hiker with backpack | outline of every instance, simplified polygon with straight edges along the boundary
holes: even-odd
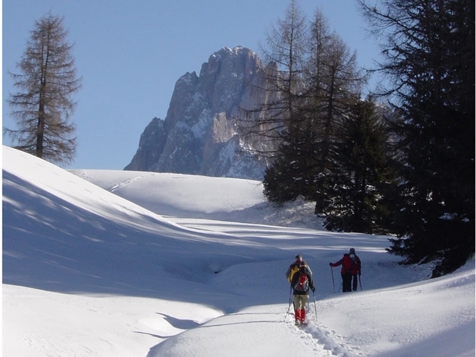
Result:
[[[345,292],[350,292],[352,291],[351,287],[352,279],[354,268],[354,263],[350,257],[350,255],[346,253],[343,257],[342,259],[335,263],[330,263],[328,264],[332,267],[336,267],[342,265],[341,273],[342,281],[342,291]]]
[[[315,292],[315,288],[314,283],[312,278],[312,274],[307,264],[302,262],[299,266],[297,271],[293,275],[291,278],[291,286],[293,290],[293,298],[295,317],[295,325],[304,325],[306,317],[306,306],[309,300],[309,289]]]
[[[291,282],[292,277],[295,272],[298,271],[301,264],[305,264],[307,267],[311,275],[312,275],[312,272],[310,268],[306,262],[303,259],[302,255],[299,254],[295,256],[295,260],[289,267],[286,273],[286,276],[289,282]]]
[[[353,291],[357,291],[358,283],[358,279],[360,278],[361,272],[361,261],[359,257],[355,254],[355,250],[354,248],[350,248],[349,253],[349,255],[353,262],[352,279],[352,287]]]

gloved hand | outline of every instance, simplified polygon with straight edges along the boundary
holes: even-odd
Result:
[[[315,291],[315,287],[311,287],[312,292],[314,293]]]
[[[360,272],[359,270],[358,275],[361,276],[361,271]]]
[[[332,267],[332,263],[328,263],[330,264],[328,265]]]

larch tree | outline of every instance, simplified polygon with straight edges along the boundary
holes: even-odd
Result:
[[[275,63],[275,75],[268,80],[275,85],[271,88],[280,95],[265,120],[275,120],[279,145],[271,165],[266,171],[264,177],[264,192],[270,201],[280,204],[301,196],[308,200],[316,200],[316,213],[322,210],[325,200],[324,186],[323,181],[328,173],[330,166],[329,152],[331,146],[336,140],[335,132],[337,127],[359,94],[359,85],[362,81],[356,66],[356,55],[350,51],[338,35],[329,32],[326,19],[320,11],[316,11],[313,21],[307,23],[296,2],[292,0],[285,17],[268,37],[265,59],[270,63]]]
[[[302,98],[301,94],[303,69],[306,53],[306,19],[299,7],[297,0],[291,0],[284,17],[279,19],[273,27],[267,32],[265,42],[260,46],[265,67],[259,74],[256,83],[249,83],[254,96],[259,101],[252,108],[242,108],[242,115],[239,120],[241,131],[247,135],[259,138],[259,148],[256,152],[270,161],[274,161],[281,145],[288,135],[299,127],[299,117],[298,112],[301,105]]]
[[[301,181],[306,173],[302,166],[307,166],[307,157],[298,154],[302,148],[306,120],[303,108],[305,102],[304,89],[304,76],[307,53],[307,22],[296,1],[292,0],[287,9],[284,19],[278,21],[276,25],[268,35],[263,49],[265,61],[269,64],[266,74],[267,90],[275,100],[267,103],[266,114],[259,123],[262,128],[265,124],[273,129],[272,134],[279,145],[274,155],[274,161],[266,171],[264,177],[265,194],[273,202],[279,204],[294,199],[300,195],[304,195],[307,188]]]
[[[14,147],[49,161],[59,163],[68,163],[73,160],[76,150],[75,125],[69,120],[75,109],[76,103],[71,96],[81,88],[81,78],[77,77],[74,59],[71,52],[73,47],[66,41],[67,33],[63,25],[63,18],[49,13],[36,22],[27,43],[27,47],[21,59],[17,64],[21,74],[11,74],[18,92],[10,95],[8,102],[12,109],[12,115],[17,125],[17,129],[4,128],[4,133],[10,135],[14,143]]]
[[[325,183],[333,165],[330,158],[330,154],[333,144],[339,141],[337,134],[339,128],[351,109],[354,102],[360,95],[361,86],[364,81],[364,78],[357,66],[356,52],[352,53],[349,48],[337,34],[329,31],[326,19],[320,11],[316,11],[311,26],[309,41],[310,56],[307,65],[306,87],[307,107],[315,134],[314,154],[316,166],[313,170],[317,173],[315,177],[315,194],[313,198],[316,202],[315,214],[321,213],[328,201],[328,194],[324,191]]]

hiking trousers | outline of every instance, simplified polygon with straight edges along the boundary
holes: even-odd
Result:
[[[352,290],[351,286],[352,282],[352,275],[350,272],[346,272],[341,274],[343,282],[342,289],[343,292],[351,292]]]
[[[352,285],[353,291],[357,291],[358,285],[358,276],[357,274],[353,274],[352,277]]]
[[[306,305],[307,304],[309,299],[309,295],[308,294],[300,295],[295,294],[294,297],[294,306],[295,310],[300,310],[305,309]]]
[[[306,310],[305,308],[307,303],[309,299],[309,295],[305,294],[301,295],[295,294],[294,297],[295,318],[295,322],[297,325],[305,323],[306,317]]]

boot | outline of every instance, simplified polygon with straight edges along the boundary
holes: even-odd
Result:
[[[306,312],[306,310],[305,309],[301,309],[300,312],[300,314],[301,324],[305,324]]]
[[[301,323],[301,310],[295,310],[295,324],[298,325]]]

